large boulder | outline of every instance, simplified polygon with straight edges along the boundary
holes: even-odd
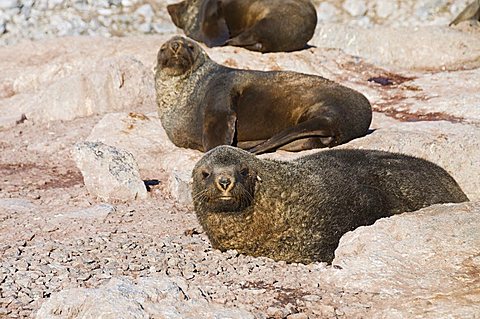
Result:
[[[397,215],[379,220],[371,226],[361,227],[344,235],[341,239],[332,264],[341,269],[334,269],[326,276],[326,280],[350,293],[367,292],[379,296],[379,300],[372,304],[368,318],[473,318],[480,313],[480,283],[478,276],[480,267],[480,202],[473,203],[435,205],[416,212]]]
[[[464,68],[476,68],[480,66],[480,43],[478,39],[479,33],[470,33],[464,32],[444,26],[425,26],[417,28],[407,27],[396,28],[381,26],[376,26],[368,29],[340,24],[324,24],[319,25],[311,42],[315,46],[331,48],[339,48],[352,55],[359,56],[374,64],[404,69],[437,71],[446,70],[456,70]]]

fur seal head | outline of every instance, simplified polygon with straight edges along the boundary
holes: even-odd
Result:
[[[256,184],[260,179],[252,163],[254,157],[247,152],[230,146],[223,146],[211,150],[197,163],[193,171],[193,177],[194,183],[193,196],[196,202],[200,203],[203,210],[217,212],[240,212],[252,204]]]
[[[183,37],[175,36],[163,44],[158,52],[156,69],[164,72],[169,76],[177,76],[193,72],[203,64],[207,58],[205,53],[198,44]]]

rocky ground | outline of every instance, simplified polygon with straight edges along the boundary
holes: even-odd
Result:
[[[207,50],[214,60],[230,66],[253,69],[293,70],[325,76],[363,92],[371,101],[375,111],[371,134],[340,147],[384,149],[420,156],[441,165],[454,176],[472,202],[453,205],[436,205],[418,212],[380,220],[372,226],[360,228],[343,236],[332,266],[319,263],[309,265],[291,264],[212,250],[191,208],[189,192],[190,169],[202,153],[176,148],[168,140],[156,116],[152,70],[157,49],[175,30],[165,15],[165,2],[132,1],[0,1],[0,30],[2,43],[15,43],[23,39],[53,38],[36,42],[25,41],[0,48],[0,315],[4,318],[100,318],[176,318],[477,318],[480,312],[480,165],[480,46],[478,29],[469,23],[454,29],[445,26],[463,6],[466,1],[389,1],[326,1],[318,4],[321,23],[311,44],[318,47],[292,53],[263,54],[227,47]],[[78,143],[86,141],[101,142],[133,153],[141,178],[148,183],[146,199],[120,201],[111,193],[100,193],[114,184],[109,177],[82,164],[93,162],[78,152]],[[287,160],[314,151],[295,154],[280,152],[263,156]],[[141,35],[140,23],[151,23],[148,32],[165,35]],[[86,37],[56,37],[57,35],[107,35],[112,38]],[[143,22],[140,12],[148,12],[147,4],[155,14]],[[87,183],[90,176],[98,176],[99,184]],[[78,28],[88,18],[91,24]],[[335,12],[329,18],[321,14]],[[127,34],[136,36],[111,37]]]
[[[0,44],[12,44],[24,39],[42,39],[60,36],[89,35],[96,35],[108,37],[117,36],[166,33],[174,31],[175,27],[170,21],[166,8],[166,4],[179,2],[175,0],[154,1],[150,0],[102,0],[98,1],[88,0],[0,0]],[[377,0],[348,0],[344,1],[328,0],[322,1],[316,0],[319,23],[340,23],[352,26],[371,27],[377,25],[400,26],[435,25],[446,25],[472,1],[466,0],[422,0],[418,1],[410,0],[393,0],[389,1]]]

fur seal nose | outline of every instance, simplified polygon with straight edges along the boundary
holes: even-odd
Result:
[[[223,190],[227,190],[229,185],[232,183],[231,179],[224,176],[221,176],[217,181],[220,186]]]
[[[171,47],[174,53],[177,53],[180,47],[179,43],[177,42],[173,42],[172,44],[171,42]]]

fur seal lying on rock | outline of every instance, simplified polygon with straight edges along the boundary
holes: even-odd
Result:
[[[312,38],[317,22],[317,17],[315,8],[309,0],[186,0],[175,4],[168,5],[167,9],[175,25],[183,30],[188,37],[204,43],[209,47],[227,44],[261,52],[271,52],[299,50],[305,48],[308,41]]]
[[[207,151],[218,145],[234,145],[257,154],[281,148],[292,151],[323,147],[330,147],[347,142],[352,139],[366,135],[372,118],[371,104],[361,93],[319,76],[309,75],[287,71],[254,71],[229,68],[218,64],[211,60],[202,48],[192,40],[177,36],[164,43],[158,53],[155,80],[159,116],[169,138],[177,146]]]
[[[241,253],[256,256],[265,256],[277,260],[305,263],[317,261],[331,262],[340,238],[343,234],[360,226],[373,224],[377,219],[395,214],[412,211],[438,203],[469,201],[452,177],[443,169],[429,161],[401,154],[372,150],[327,150],[287,162],[260,159],[245,151],[229,146],[220,146],[205,154],[196,165],[192,173],[193,181],[192,196],[197,217],[214,248],[222,250],[235,249]]]

